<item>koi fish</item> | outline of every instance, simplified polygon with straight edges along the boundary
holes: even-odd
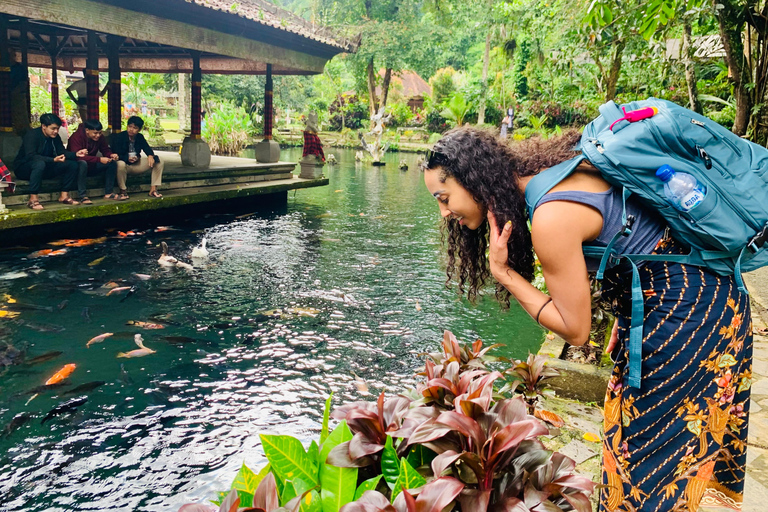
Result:
[[[33,258],[31,259],[42,257],[46,257],[62,255],[69,251],[65,248],[57,250],[51,249],[45,249],[34,252],[28,255],[28,258]]]
[[[141,357],[155,353],[157,352],[148,348],[143,345],[143,339],[140,334],[136,334],[134,338],[135,342],[139,348],[126,353],[121,352],[116,356],[119,358],[130,358]]]
[[[66,401],[61,403],[49,411],[40,423],[43,424],[50,419],[61,414],[73,411],[88,401],[87,396],[83,396]]]
[[[51,351],[35,357],[26,362],[28,363],[26,364],[33,365],[37,364],[51,360],[61,355],[64,352],[58,351]]]
[[[76,242],[76,240],[70,239],[61,239],[63,240],[51,241],[53,242],[48,242],[48,245],[55,246],[63,246]]]
[[[84,392],[91,391],[105,384],[105,381],[93,381],[91,382],[85,383],[78,386],[61,394],[62,397],[66,396],[79,394]]]
[[[46,386],[59,383],[70,376],[76,368],[76,364],[66,364],[57,372],[50,378],[45,382]]]
[[[97,336],[88,341],[86,347],[89,348],[92,344],[99,343],[103,342],[105,339],[113,335],[113,333],[109,332],[111,333],[105,333]]]
[[[129,286],[125,286],[123,287],[119,287],[113,288],[105,295],[109,296],[115,293],[118,293],[129,290],[132,288]]]
[[[16,415],[4,428],[2,432],[2,437],[8,437],[11,433],[19,428],[25,424],[31,417],[30,413],[25,412]]]
[[[10,272],[0,275],[0,280],[13,280],[21,278],[27,277],[30,275],[26,272],[20,271],[18,272]]]
[[[68,247],[84,247],[93,245],[105,242],[107,239],[107,237],[100,237],[102,238],[89,239],[69,240],[65,245]]]
[[[149,323],[141,321],[128,321],[125,325],[133,325],[133,326],[145,329],[164,329],[165,327],[164,325],[153,323]]]
[[[103,256],[92,261],[87,264],[88,266],[93,267],[98,265],[103,262],[106,258],[106,256]]]
[[[145,281],[150,279],[151,277],[151,275],[146,274],[134,273],[133,275],[139,278],[140,280]]]

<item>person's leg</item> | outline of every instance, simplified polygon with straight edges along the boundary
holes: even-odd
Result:
[[[80,162],[68,160],[60,163],[56,163],[57,166],[60,166],[63,171],[62,174],[62,187],[61,198],[67,198],[69,191],[74,189],[78,185],[78,181],[81,167]]]
[[[57,176],[61,176],[61,187],[60,196],[58,202],[69,205],[76,205],[81,204],[69,196],[69,191],[75,188],[79,181],[80,167],[80,162],[68,160],[61,162],[54,162],[46,165],[46,171]]]
[[[152,169],[151,181],[151,185],[149,195],[153,197],[162,197],[156,189],[162,184],[162,176],[164,168],[164,163],[159,161],[155,163]]]
[[[105,178],[105,195],[113,194],[115,184],[117,169],[118,166],[117,161],[111,161],[106,164],[99,164],[104,166]]]
[[[40,206],[38,194],[40,190],[42,182],[45,166],[45,162],[39,161],[34,161],[20,166],[15,170],[15,174],[18,179],[28,180],[29,182],[30,197],[28,202],[28,206],[33,209],[43,209],[42,204]]]
[[[77,181],[78,197],[82,199],[82,198],[86,197],[86,184],[88,173],[88,166],[87,162],[81,160],[76,162],[77,166]]]
[[[116,179],[118,188],[121,193],[126,191],[126,180],[128,172],[128,164],[121,160],[117,162]]]
[[[149,170],[148,162],[146,158],[142,158],[135,163],[130,165],[126,165],[126,173],[132,175],[137,174],[141,174]],[[128,199],[127,188],[124,182],[120,187],[121,198]]]

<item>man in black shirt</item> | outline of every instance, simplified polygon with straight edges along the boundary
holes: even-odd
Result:
[[[132,116],[128,119],[126,131],[111,135],[110,142],[113,151],[118,154],[117,181],[121,193],[120,198],[127,199],[126,179],[128,174],[140,174],[152,169],[149,196],[155,198],[162,198],[161,194],[157,191],[157,187],[161,185],[164,165],[154,153],[144,137],[140,132],[144,124],[143,119],[137,116]],[[142,150],[146,154],[146,158],[142,158],[141,154]]]
[[[45,208],[40,204],[38,196],[44,177],[61,176],[62,183],[59,202],[68,205],[76,205],[80,203],[69,197],[69,191],[75,188],[80,165],[85,165],[85,162],[76,162],[76,156],[85,156],[85,149],[77,153],[66,151],[58,134],[62,122],[59,117],[51,113],[47,113],[40,116],[41,126],[36,129],[29,130],[24,137],[21,147],[15,161],[15,176],[20,179],[29,180],[30,197],[27,206],[35,210],[41,210]]]

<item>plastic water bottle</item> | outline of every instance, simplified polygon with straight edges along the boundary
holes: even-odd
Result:
[[[664,191],[665,195],[671,204],[678,210],[684,212],[690,211],[697,206],[704,200],[707,191],[706,186],[699,183],[695,177],[687,173],[676,171],[668,165],[662,165],[656,172],[656,176],[664,182]]]

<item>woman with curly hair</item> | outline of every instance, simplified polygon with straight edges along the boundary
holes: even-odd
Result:
[[[606,272],[602,293],[617,317],[608,346],[616,363],[606,392],[603,449],[603,485],[600,498],[600,511],[688,511],[707,504],[741,509],[746,462],[747,420],[751,376],[752,336],[748,297],[739,291],[732,277],[719,276],[702,267],[663,261],[639,262],[644,304],[641,387],[627,387],[629,321],[631,313],[631,269],[619,264]],[[612,187],[588,161],[582,161],[573,173],[542,196],[529,220],[524,191],[540,172],[578,156],[579,132],[571,131],[545,141],[536,137],[510,146],[488,132],[464,126],[450,131],[435,145],[423,167],[426,186],[438,202],[447,254],[447,281],[457,281],[459,291],[473,301],[491,276],[496,280],[496,297],[507,306],[511,295],[540,324],[576,346],[588,341],[591,328],[591,302],[588,271],[597,269],[599,261],[583,256],[583,246],[605,246],[622,228],[622,190]],[[687,247],[670,237],[663,220],[631,195],[625,211],[636,218],[630,234],[615,245],[617,254],[682,254]],[[535,249],[550,295],[532,286]]]

